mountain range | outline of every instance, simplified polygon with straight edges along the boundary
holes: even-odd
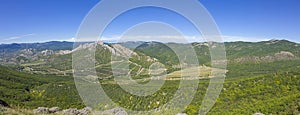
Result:
[[[132,96],[127,93],[123,94],[121,89],[113,80],[115,74],[111,68],[116,65],[128,65],[128,71],[123,68],[117,68],[117,75],[124,76],[131,75],[132,79],[136,80],[140,83],[146,83],[153,76],[157,76],[157,81],[162,74],[166,74],[167,81],[162,89],[153,99],[165,102],[171,97],[169,94],[175,91],[171,88],[176,88],[182,72],[191,74],[184,77],[188,80],[200,79],[199,88],[195,100],[188,106],[184,112],[190,114],[196,114],[204,94],[205,89],[209,83],[208,79],[212,77],[211,70],[216,70],[222,72],[226,72],[226,80],[220,96],[215,105],[210,112],[210,114],[252,114],[257,112],[261,112],[267,114],[300,114],[300,105],[299,101],[300,97],[299,77],[300,61],[300,44],[284,40],[269,40],[271,41],[251,42],[224,42],[226,52],[227,64],[226,70],[218,68],[211,67],[211,60],[209,47],[219,43],[209,42],[193,43],[189,44],[179,43],[141,42],[106,43],[100,42],[83,42],[79,43],[69,42],[54,42],[38,43],[4,44],[0,45],[0,101],[9,105],[16,111],[21,108],[32,109],[42,106],[47,107],[51,107],[58,106],[64,109],[73,108],[83,108],[84,105],[76,89],[73,79],[72,54],[78,52],[95,47],[95,68],[97,72],[97,77],[101,82],[106,92],[121,106],[128,109],[144,109],[155,108],[161,104],[150,103],[146,103],[139,97],[131,101]],[[195,51],[197,60],[199,65],[195,66],[190,59],[189,54],[183,49],[191,48]],[[179,54],[175,53],[170,47],[181,49]],[[201,73],[195,77],[195,69],[199,69]],[[105,105],[98,105],[100,109],[108,106]],[[178,57],[183,57],[183,60],[179,60]],[[2,110],[0,106],[0,115]]]
[[[118,55],[122,57],[128,57],[135,73],[144,73],[140,71],[148,67],[152,63],[159,62],[165,65],[169,72],[175,71],[180,63],[176,53],[168,46],[180,48],[183,50],[190,45],[196,53],[199,65],[210,66],[210,58],[209,43],[207,42],[186,44],[180,43],[171,43],[149,42],[134,42],[112,43],[95,43],[89,42],[75,43],[79,46],[74,47],[74,42],[62,42],[52,41],[54,42],[38,43],[10,44],[4,44],[0,45],[0,63],[7,65],[20,65],[22,70],[47,74],[71,74],[72,64],[72,52],[78,49],[91,47],[93,45],[97,45],[95,56],[98,63],[95,65],[102,71],[101,66],[112,62],[111,55]],[[225,42],[226,55],[228,63],[254,63],[271,62],[285,60],[299,60],[300,54],[300,44],[284,40],[269,40],[271,41],[253,42]],[[182,57],[189,55],[184,53],[185,51],[180,51],[183,52]]]

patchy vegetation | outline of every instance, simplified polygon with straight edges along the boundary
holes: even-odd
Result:
[[[222,71],[227,71],[227,76],[221,93],[215,104],[208,114],[252,114],[256,113],[271,114],[300,114],[300,65],[300,52],[299,45],[285,40],[273,40],[269,41],[255,43],[241,42],[225,43],[227,50],[227,56],[229,60],[227,70],[219,70]],[[193,75],[194,69],[200,69],[202,79],[199,79],[199,85],[195,96],[191,104],[186,107],[184,113],[190,115],[197,114],[209,82],[210,70],[215,69],[210,67],[210,56],[208,48],[208,43],[193,43],[192,45],[197,53],[199,62],[201,66],[193,68],[186,67],[181,71],[178,68],[179,61],[174,53],[166,46],[162,44],[154,42],[148,43],[142,43],[137,49],[131,50],[129,45],[135,45],[132,41],[126,48],[120,45],[112,44],[102,44],[97,46],[96,57],[96,71],[102,86],[105,91],[110,98],[121,107],[134,110],[145,110],[156,109],[171,100],[174,94],[177,90],[180,78],[181,72],[185,72]],[[34,114],[32,110],[41,107],[58,107],[64,109],[76,108],[81,109],[85,107],[78,94],[72,77],[72,55],[64,53],[60,54],[48,52],[43,52],[50,55],[40,57],[35,60],[25,60],[29,57],[14,56],[17,61],[23,60],[22,64],[12,65],[0,66],[0,100],[2,106],[6,104],[10,106],[0,108],[0,114]],[[161,88],[162,89],[149,96],[135,96],[125,91],[118,85],[113,80],[112,72],[111,68],[112,64],[128,64],[133,79],[143,83],[145,79],[149,79],[149,67],[154,63],[161,63],[167,68],[168,79]],[[36,50],[24,50],[22,45],[12,44],[14,45],[7,45],[11,48],[0,50],[1,54],[5,54],[5,51],[32,51],[37,52],[47,50],[40,46],[31,46]],[[112,109],[114,108],[99,104],[95,109]],[[111,55],[116,55],[121,61],[115,61],[111,63]],[[175,47],[187,47],[182,44],[169,43]],[[54,51],[61,51],[54,47],[50,47]],[[179,96],[185,97],[190,94],[183,94]],[[160,111],[161,114],[166,114],[167,111]],[[68,47],[62,49],[68,49],[71,45],[66,43]],[[128,57],[129,61],[122,61]],[[130,52],[135,55],[129,56]],[[184,79],[187,80],[197,80],[195,79]],[[155,88],[155,85],[148,88]],[[176,110],[179,108],[172,108],[171,109]],[[82,47],[88,47],[83,44]],[[121,50],[126,52],[119,52]]]

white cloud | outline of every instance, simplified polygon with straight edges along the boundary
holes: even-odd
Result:
[[[197,39],[199,37],[193,36],[174,36],[166,35],[163,35],[159,36],[125,36],[119,37],[121,36],[106,37],[102,37],[101,40],[106,41],[116,41],[120,42],[131,41],[151,41],[168,42],[181,42],[185,43],[186,42],[192,42],[199,41],[201,40]]]
[[[13,36],[6,39],[4,39],[4,41],[8,41],[22,38],[30,36],[33,36],[37,34],[27,34],[23,35]]]
[[[269,38],[257,37],[251,37],[237,36],[228,36],[224,35],[222,36],[223,40],[224,41],[228,42],[239,41],[254,42],[264,41],[271,40]]]
[[[180,43],[193,42],[205,42],[205,41],[202,36],[174,36],[166,35],[163,35],[159,36],[121,36],[123,37],[118,36],[106,37],[101,37],[100,40],[110,42],[118,42],[135,41],[150,41],[169,42],[176,42]],[[237,36],[233,36],[223,35],[221,36],[222,40],[220,41],[228,42],[241,41],[252,42],[265,41],[270,40],[269,38],[257,37],[253,37]],[[94,41],[98,40],[98,38],[82,38],[78,39],[74,38],[70,38],[65,41],[79,42]],[[283,38],[277,38],[280,39],[285,39]]]
[[[73,38],[69,38],[63,41],[75,42],[75,37],[71,37]]]

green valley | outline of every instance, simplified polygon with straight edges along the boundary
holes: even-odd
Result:
[[[199,64],[195,68],[189,60],[185,60],[185,66],[179,66],[180,63],[176,54],[167,46],[179,47],[186,47],[187,44],[175,43],[143,42],[117,43],[82,43],[73,49],[73,43],[57,42],[50,42],[51,44],[31,44],[26,47],[17,44],[5,45],[0,45],[1,63],[0,70],[0,100],[5,102],[11,107],[5,107],[0,109],[0,114],[22,113],[33,114],[32,110],[38,107],[59,107],[63,109],[74,108],[82,109],[86,106],[81,99],[74,82],[72,67],[72,53],[91,47],[96,44],[95,61],[95,69],[97,73],[97,79],[105,92],[118,106],[132,110],[146,110],[157,109],[171,100],[179,85],[181,80],[193,81],[194,80],[199,80],[198,86],[194,97],[191,103],[187,106],[183,112],[189,115],[198,114],[204,95],[209,84],[209,80],[213,78],[210,72],[213,70],[222,72],[226,72],[226,78],[221,91],[220,95],[215,104],[207,114],[252,114],[256,113],[271,114],[300,114],[300,44],[284,40],[270,40],[272,41],[254,42],[225,42],[227,57],[227,69],[211,68],[209,46],[218,43],[192,43],[192,46],[196,53]],[[160,90],[149,96],[141,96],[133,95],[125,91],[115,81],[115,77],[111,67],[116,65],[120,67],[128,65],[128,73],[121,68],[116,70],[121,73],[123,71],[135,81],[141,84],[146,84],[151,78],[151,71],[158,71],[166,74],[166,80]],[[179,108],[170,108],[170,111],[166,110],[158,110],[156,114],[170,114]],[[93,109],[112,109],[112,106],[99,104]],[[2,57],[8,56],[8,50],[9,49],[14,49],[14,53],[10,55],[10,59]],[[196,74],[194,70],[200,70],[200,76],[193,76]],[[191,73],[183,79],[180,77],[184,73]],[[65,44],[64,47],[56,47],[57,44]],[[148,89],[159,87],[159,85],[153,85]],[[183,50],[180,56],[187,57]],[[179,97],[185,97],[190,94],[183,94]],[[44,56],[45,52],[51,52],[48,54]],[[21,56],[25,59],[17,59]],[[2,49],[4,47],[10,47],[7,49]],[[162,76],[158,74],[155,76]]]

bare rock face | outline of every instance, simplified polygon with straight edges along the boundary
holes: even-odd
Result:
[[[70,50],[60,50],[57,54],[62,55],[69,54],[73,52]]]
[[[69,109],[63,110],[63,113],[67,115],[79,115],[80,111],[75,108],[71,108]]]
[[[52,50],[45,50],[41,51],[41,54],[44,56],[49,56],[54,54],[54,51]]]
[[[85,43],[87,44],[82,44],[77,47],[78,48],[73,49],[72,53],[73,52],[75,51],[84,50],[82,49],[90,51],[95,48],[97,44],[93,43]]]
[[[124,109],[120,108],[112,108],[114,109],[107,110],[103,113],[109,114],[116,115],[128,115],[126,111]]]
[[[55,113],[61,111],[62,109],[58,107],[53,107],[49,109],[49,113]]]
[[[284,60],[293,60],[298,59],[300,58],[296,56],[292,53],[287,51],[282,51],[278,53],[273,54],[275,55],[270,55],[262,57],[253,56],[245,57],[234,59],[234,62],[242,63],[247,62],[270,62]]]
[[[20,55],[24,56],[24,55],[28,56],[26,55],[30,56],[35,54],[34,53],[36,52],[36,49],[30,48],[28,49],[24,49],[19,51]]]
[[[86,107],[80,110],[76,109],[77,108],[72,108],[65,110],[63,110],[63,113],[66,115],[89,115],[89,112],[93,111],[92,110],[92,108],[88,107]]]
[[[115,55],[120,56],[126,57],[130,57],[132,55],[138,55],[136,53],[127,48],[122,46],[123,45],[115,44],[113,45],[112,45],[116,53]]]
[[[45,114],[50,113],[49,109],[45,107],[39,107],[33,111],[35,112],[33,113],[40,114]]]
[[[188,115],[185,113],[178,113],[175,115]]]
[[[79,114],[77,115],[88,115],[90,111],[91,112],[92,112],[92,108],[88,107],[86,107],[84,108],[80,110],[79,109]]]
[[[93,109],[90,107],[86,107],[81,110],[85,110],[91,112]]]
[[[73,108],[67,109],[62,111],[62,109],[58,107],[47,108],[45,107],[39,107],[33,111],[35,112],[33,113],[38,114],[42,114],[57,113],[67,115],[89,115],[90,112],[92,112],[92,108],[88,107],[82,108],[84,109],[79,110],[75,108]]]
[[[76,115],[88,115],[89,112],[85,110],[79,110],[79,114]]]
[[[279,60],[282,59],[280,60],[285,59],[295,59],[296,57],[293,53],[285,51],[281,51],[281,52],[275,54],[274,57]]]

